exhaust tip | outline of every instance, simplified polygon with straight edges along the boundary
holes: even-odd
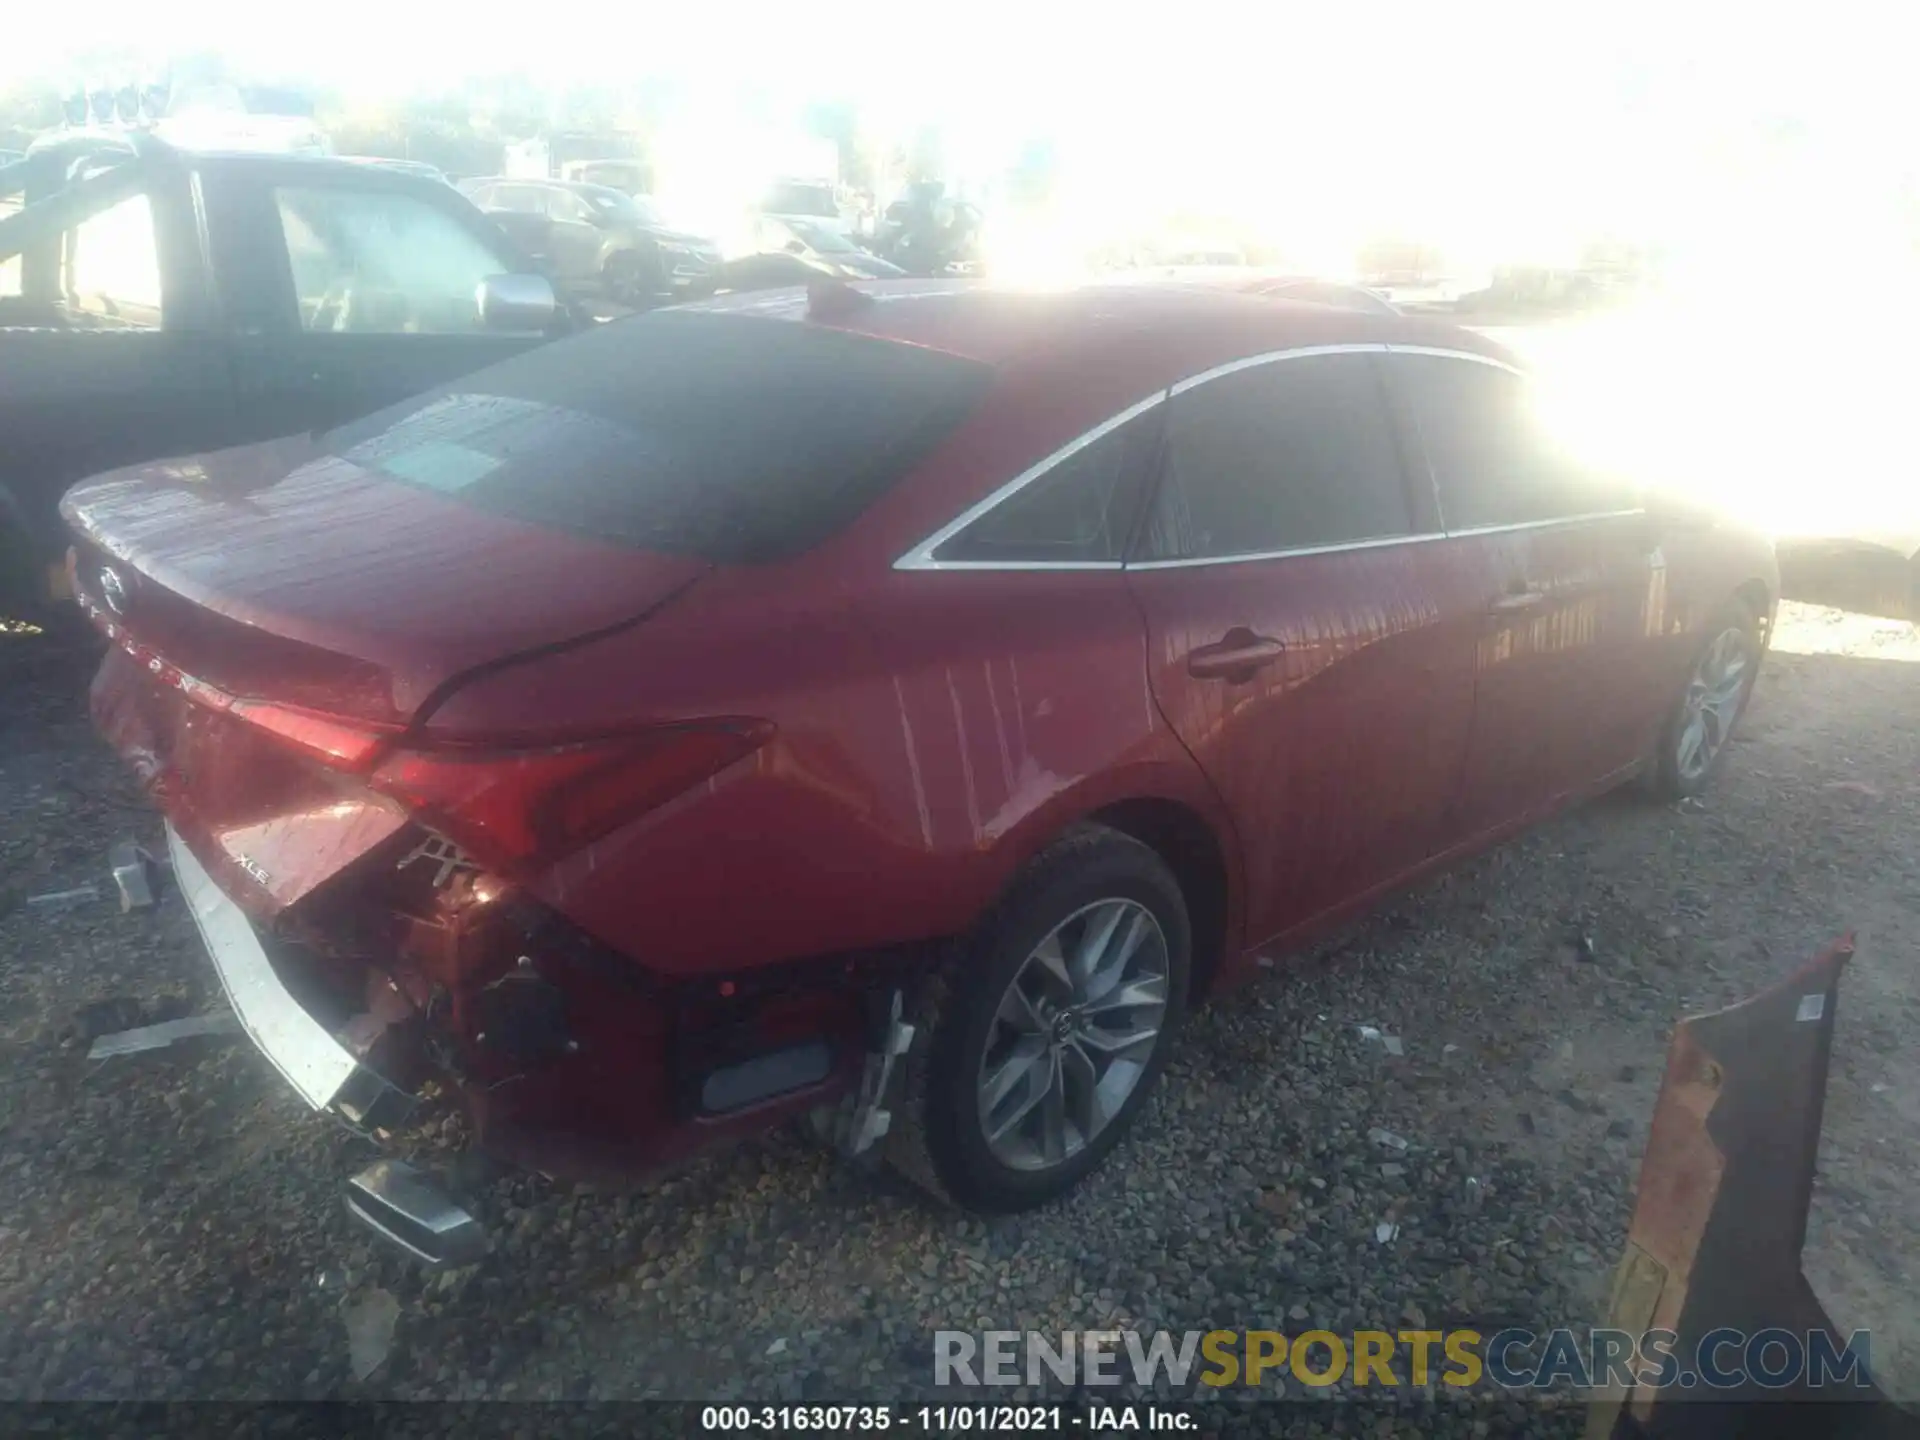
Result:
[[[485,1235],[479,1223],[471,1214],[453,1202],[427,1174],[400,1160],[380,1160],[347,1180],[346,1207],[355,1218],[414,1259],[431,1268],[466,1265],[478,1260],[485,1252]]]

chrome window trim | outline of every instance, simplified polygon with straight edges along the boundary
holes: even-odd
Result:
[[[1279,351],[1266,352],[1225,363],[1176,383],[1169,390],[1169,397],[1177,396],[1207,383],[1248,369],[1284,361],[1345,354],[1380,354],[1388,352],[1391,347],[1385,343],[1369,342],[1298,347]]]
[[[1043,561],[941,561],[934,558],[936,550],[993,509],[1099,439],[1164,402],[1169,394],[1164,391],[1151,395],[1087,431],[1032,466],[1024,470],[895,561],[894,570],[1121,570],[1122,561],[1053,562]]]
[[[1143,571],[1223,565],[1361,551],[1451,539],[1444,531],[1423,532],[1394,536],[1226,556],[1212,556],[1132,562],[1124,567],[1130,571]]]
[[[1530,373],[1500,358],[1465,349],[1386,342],[1358,342],[1296,347],[1243,357],[1195,374],[1131,406],[1079,436],[1020,473],[897,559],[891,568],[904,571],[1100,571],[1167,569],[1238,563],[1365,550],[1465,536],[1526,530],[1644,512],[1622,511],[1460,531],[1442,530],[1245,554],[1134,562],[1112,561],[1056,561],[936,560],[934,552],[983,516],[1097,440],[1162,403],[1212,381],[1255,367],[1292,360],[1344,354],[1407,354],[1464,360],[1487,365],[1530,380]]]
[[[1438,346],[1389,344],[1383,347],[1390,353],[1466,360],[1490,366],[1529,380],[1534,378],[1531,372],[1508,361],[1474,351]]]

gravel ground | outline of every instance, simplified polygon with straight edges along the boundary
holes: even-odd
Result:
[[[367,1154],[360,1142],[310,1115],[245,1042],[214,1039],[102,1063],[83,1058],[90,1034],[223,1005],[176,897],[148,912],[120,915],[102,881],[107,842],[159,829],[83,719],[84,666],[38,640],[0,640],[0,1176],[0,1395],[8,1398],[895,1399],[930,1394],[934,1329],[1325,1328],[1582,1323],[1596,1317],[1621,1240],[1671,1022],[1753,993],[1844,930],[1858,930],[1861,954],[1844,989],[1810,1270],[1843,1325],[1872,1326],[1876,1364],[1909,1396],[1920,1396],[1915,1179],[1920,1100],[1911,1034],[1920,1006],[1912,959],[1920,913],[1914,832],[1920,639],[1908,628],[1791,606],[1738,747],[1706,802],[1674,810],[1623,795],[1598,802],[1417,891],[1250,990],[1198,1015],[1134,1136],[1067,1204],[1016,1220],[984,1223],[936,1213],[899,1184],[854,1172],[786,1134],[712,1158],[643,1194],[571,1193],[528,1178],[492,1182],[480,1198],[497,1250],[474,1270],[427,1278],[368,1243],[342,1214],[339,1180]],[[1344,1405],[1296,1423],[1312,1433],[1578,1434],[1578,1414],[1481,1398],[1425,1415]],[[356,1379],[346,1320],[380,1315],[398,1311],[384,1363]],[[101,880],[102,898],[53,911],[27,896]],[[1361,1035],[1362,1024],[1400,1038],[1402,1056]],[[1381,1127],[1410,1142],[1403,1153],[1368,1137]]]

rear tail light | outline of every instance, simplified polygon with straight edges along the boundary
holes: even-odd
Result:
[[[687,791],[766,744],[774,726],[756,719],[716,719],[648,729],[620,737],[541,748],[497,748],[471,744],[413,748],[402,745],[399,729],[343,719],[290,705],[235,697],[186,675],[144,649],[130,646],[129,651],[162,681],[177,687],[197,704],[244,720],[334,770],[365,776],[371,788],[398,801],[424,823],[496,868],[509,871],[563,856]]]
[[[510,870],[561,857],[682,794],[765,744],[773,728],[760,721],[723,721],[658,729],[610,740],[539,750],[502,751],[465,748],[396,750],[369,777],[374,789],[398,801],[423,822],[495,867]]]

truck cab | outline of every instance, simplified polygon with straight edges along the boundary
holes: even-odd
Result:
[[[332,427],[473,371],[585,324],[503,233],[451,187],[405,173],[302,154],[189,150],[143,132],[61,134],[0,171],[0,596],[14,607],[62,598],[65,545],[57,514],[58,499],[77,480],[112,468]]]

